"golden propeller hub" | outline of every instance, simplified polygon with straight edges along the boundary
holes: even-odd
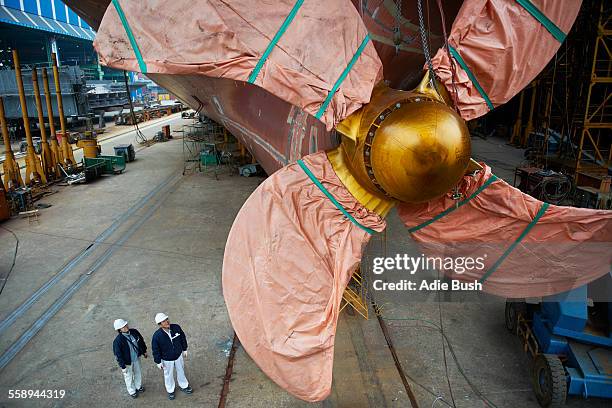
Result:
[[[452,189],[465,173],[470,163],[471,144],[469,132],[463,119],[449,107],[441,93],[430,87],[425,81],[414,91],[399,91],[380,85],[375,88],[370,103],[344,120],[337,126],[337,130],[344,136],[340,147],[335,151],[328,153],[333,166],[347,187],[365,207],[381,213],[386,213],[394,201],[423,202],[440,197]]]
[[[464,174],[469,162],[471,149],[469,133],[464,121],[452,110],[440,102],[424,100],[417,102],[408,103],[388,114],[377,129],[371,129],[374,133],[370,145],[364,145],[364,165],[372,183],[385,194],[403,202],[418,202],[427,201],[441,196],[455,186]]]

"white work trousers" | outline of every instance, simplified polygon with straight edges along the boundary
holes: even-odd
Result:
[[[135,394],[137,389],[140,389],[142,385],[140,358],[135,361],[131,361],[131,365],[126,365],[126,370],[123,374],[127,389],[128,393],[131,395]]]
[[[189,384],[184,372],[184,362],[182,354],[177,360],[171,361],[166,361],[162,359],[164,376],[165,387],[168,393],[173,393],[175,389],[174,368],[176,368],[177,379],[178,383],[181,388],[187,388]]]

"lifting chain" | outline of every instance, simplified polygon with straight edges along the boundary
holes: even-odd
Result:
[[[400,28],[401,24],[402,10],[402,0],[397,0],[396,7],[396,13],[395,20],[396,24],[393,29],[393,40],[395,47],[395,52],[397,56],[399,53],[400,47],[402,40],[402,36]]]
[[[417,6],[419,21],[419,29],[421,38],[422,46],[423,51],[430,75],[430,79],[435,86],[435,74],[430,54],[429,49],[427,34],[425,30],[425,26],[422,7],[422,0],[417,0]]]

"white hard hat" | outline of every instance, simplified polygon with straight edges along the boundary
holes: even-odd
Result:
[[[167,319],[168,319],[168,316],[164,313],[157,313],[155,317],[155,323],[158,324]]]
[[[126,326],[129,323],[125,320],[121,319],[118,319],[114,321],[114,329],[117,330],[118,330]]]

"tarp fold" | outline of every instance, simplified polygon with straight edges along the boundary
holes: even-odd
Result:
[[[257,364],[272,380],[292,394],[306,401],[320,401],[327,397],[331,389],[335,334],[341,298],[352,274],[359,265],[363,250],[371,235],[348,219],[313,182],[298,164],[291,164],[274,173],[261,184],[246,201],[235,219],[226,244],[223,266],[223,293],[233,327],[244,348]],[[380,232],[386,225],[383,219],[361,206],[340,182],[324,152],[303,157],[303,162],[321,184],[354,219],[364,227]]]
[[[612,259],[612,211],[549,205],[543,209],[544,203],[497,179],[485,188],[472,199],[457,208],[458,201],[452,198],[450,193],[440,199],[421,204],[401,204],[398,208],[399,216],[407,227],[413,230],[411,235],[428,255],[454,258],[469,257],[474,258],[483,257],[484,267],[461,271],[445,270],[452,278],[468,282],[481,281],[486,292],[509,298],[539,297],[564,292],[591,282],[611,271]],[[464,201],[481,188],[492,176],[490,168],[483,163],[484,169],[473,176],[465,176],[458,189]],[[429,223],[434,217],[450,209],[447,214]],[[534,220],[540,211],[546,209],[536,223]]]

